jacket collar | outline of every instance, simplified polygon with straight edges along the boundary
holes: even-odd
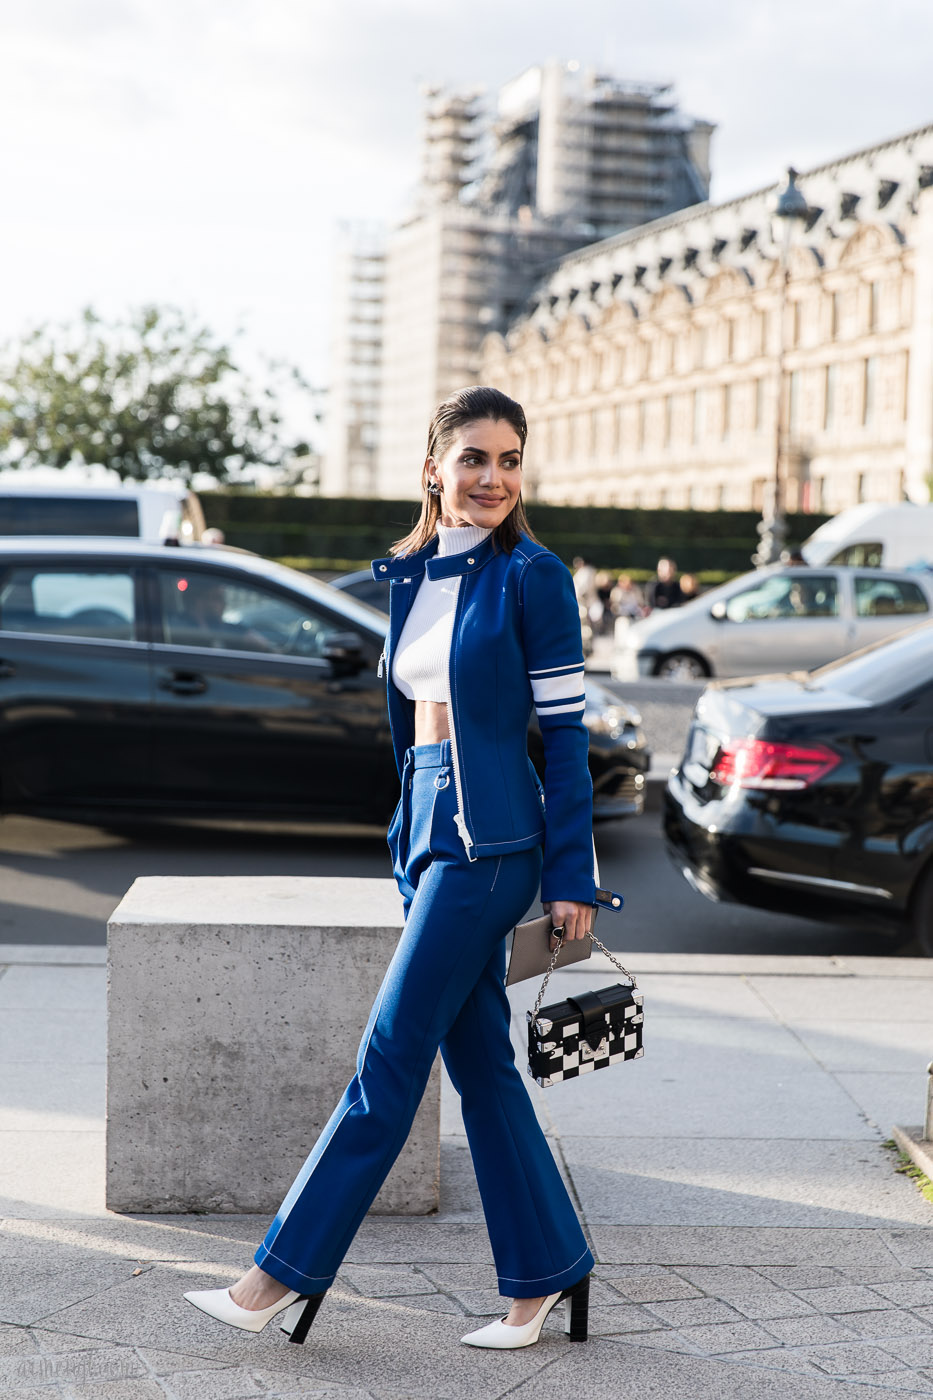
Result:
[[[493,555],[493,544],[491,534],[477,548],[435,559],[438,543],[436,536],[421,550],[414,554],[400,558],[390,557],[373,561],[372,566],[373,577],[380,581],[419,576],[426,572],[429,579],[433,580],[460,576],[476,572],[489,562]]]

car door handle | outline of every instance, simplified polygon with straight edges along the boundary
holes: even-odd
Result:
[[[205,692],[207,688],[207,683],[203,676],[196,673],[186,672],[172,672],[169,676],[163,677],[159,680],[159,687],[178,695],[196,695]]]
[[[13,677],[16,672],[15,666],[11,663],[1,660],[0,661],[0,679],[9,678]]]

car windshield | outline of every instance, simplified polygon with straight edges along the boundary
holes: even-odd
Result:
[[[839,690],[872,703],[885,703],[933,679],[933,624],[924,624],[892,639],[887,639],[812,671],[807,688]]]

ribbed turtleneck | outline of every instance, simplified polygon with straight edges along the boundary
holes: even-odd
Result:
[[[437,557],[444,557],[464,552],[479,545],[492,533],[491,529],[475,526],[466,526],[448,527],[438,522],[436,528],[439,541]]]
[[[406,620],[393,657],[392,674],[395,684],[408,699],[444,702],[448,697],[449,656],[453,621],[460,583],[460,577],[432,580],[424,576]],[[491,530],[476,526],[448,527],[438,523],[437,532],[439,543],[436,557],[446,557],[475,549],[491,534]]]

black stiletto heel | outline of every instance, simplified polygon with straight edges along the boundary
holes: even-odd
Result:
[[[586,1276],[576,1284],[563,1292],[562,1297],[565,1302],[565,1332],[571,1341],[584,1342],[588,1339],[588,1308],[590,1275]]]
[[[316,1295],[311,1295],[299,1300],[291,1306],[282,1325],[281,1329],[288,1334],[291,1342],[298,1344],[304,1343],[325,1294],[323,1292]],[[291,1315],[295,1315],[297,1320],[289,1326]]]

